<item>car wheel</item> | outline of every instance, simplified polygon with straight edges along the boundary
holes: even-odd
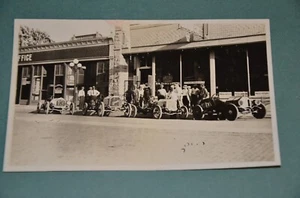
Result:
[[[104,105],[104,104],[102,101],[99,105],[97,112],[98,116],[103,117],[105,112]]]
[[[137,113],[137,107],[136,106],[132,104],[131,107],[131,117],[136,117]]]
[[[71,103],[70,106],[70,114],[73,115],[74,115],[75,111],[75,107],[73,103]]]
[[[125,107],[124,114],[126,117],[130,117],[131,113],[131,108],[132,110],[131,104],[126,104]]]
[[[185,119],[188,118],[189,114],[188,108],[186,106],[182,106],[181,108],[181,112],[180,117],[181,119]]]
[[[46,104],[46,114],[49,114],[50,110],[50,103],[48,101]]]
[[[82,110],[82,115],[85,115],[83,116],[87,115],[88,104],[86,103],[85,103]]]
[[[259,104],[261,105],[255,106],[253,107],[252,111],[252,115],[257,119],[261,119],[265,117],[266,115],[266,108],[263,104]]]
[[[161,119],[162,115],[162,108],[161,107],[157,105],[157,107],[156,105],[153,109],[153,117],[156,119]]]
[[[37,113],[40,113],[40,103],[38,103],[37,106]]]
[[[230,121],[233,121],[237,119],[238,115],[238,111],[237,107],[233,104],[228,104],[227,107],[225,114],[226,119]]]
[[[198,105],[194,107],[193,112],[193,116],[195,120],[200,120],[204,118],[204,112],[203,108],[199,105]]]

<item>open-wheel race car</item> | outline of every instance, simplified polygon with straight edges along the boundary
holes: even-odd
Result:
[[[73,103],[71,102],[66,101],[65,99],[60,97],[61,98],[51,98],[47,99],[43,102],[39,102],[37,105],[37,113],[39,113],[42,111],[43,111],[47,114],[55,112],[63,114],[68,113],[73,115],[75,110],[75,107]]]
[[[86,116],[89,111],[91,113],[88,115],[95,115],[102,116],[104,107],[103,103],[100,96],[88,96],[86,100],[82,109],[82,114]]]
[[[232,121],[236,120],[239,116],[251,113],[255,118],[260,119],[264,118],[266,115],[266,108],[260,101],[256,100],[252,100],[247,97],[242,96],[236,97],[232,97],[224,101],[220,100],[217,96],[212,96],[212,97],[204,99],[197,104],[193,109],[193,117],[197,120],[204,119],[205,117],[214,118],[221,120],[226,120]]]
[[[159,119],[163,116],[162,115],[177,116],[179,116],[183,119],[188,117],[189,114],[188,109],[187,107],[183,105],[184,106],[179,107],[178,102],[178,101],[171,99],[161,99],[156,102],[158,103],[154,105],[153,110],[153,117],[157,119]]]
[[[123,97],[119,96],[108,96],[104,98],[102,104],[100,105],[104,108],[101,109],[101,116],[109,116],[111,112],[122,111],[124,112],[124,116],[127,117],[136,117],[137,113],[137,107],[134,105],[125,101]]]

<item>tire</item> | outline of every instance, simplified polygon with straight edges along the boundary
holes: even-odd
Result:
[[[40,103],[38,103],[37,106],[37,113],[40,113]]]
[[[131,104],[126,104],[124,112],[124,116],[126,117],[130,117],[131,115],[131,108],[132,110]]]
[[[237,107],[233,104],[228,104],[225,112],[225,116],[227,120],[231,121],[235,121],[237,119],[238,115],[239,112]]]
[[[200,120],[204,118],[204,112],[203,108],[199,105],[198,105],[194,107],[193,112],[193,116],[195,120]]]
[[[131,117],[134,117],[134,119],[137,115],[137,107],[136,106],[132,104],[131,107]]]
[[[107,117],[110,115],[110,111],[105,111],[104,114],[104,116],[108,116]]]
[[[161,119],[162,115],[162,108],[161,107],[157,105],[157,107],[156,105],[153,109],[153,117],[156,119]]]
[[[73,103],[71,103],[70,106],[70,114],[73,115],[74,115],[75,111],[75,107]]]
[[[88,104],[86,103],[85,102],[82,110],[82,115],[85,115],[83,116],[87,115],[87,112]]]
[[[186,106],[182,106],[181,108],[181,112],[180,117],[181,119],[185,119],[188,118],[189,114],[188,108]]]
[[[261,104],[257,106],[254,106],[252,110],[252,115],[257,119],[263,119],[266,115],[266,109],[265,105]]]
[[[48,101],[46,104],[46,114],[49,114],[50,110],[50,103]]]
[[[99,117],[103,117],[105,113],[105,109],[104,104],[102,101],[99,105],[97,112],[97,113]]]

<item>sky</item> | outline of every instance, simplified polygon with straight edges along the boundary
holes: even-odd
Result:
[[[98,32],[104,36],[109,36],[112,34],[110,33],[114,31],[114,26],[109,24],[104,20],[37,20],[33,19],[27,20],[19,20],[18,23],[20,25],[25,25],[31,28],[38,29],[42,31],[44,31],[50,35],[51,39],[52,39],[56,42],[68,41],[71,39],[73,35],[77,35],[92,34]]]

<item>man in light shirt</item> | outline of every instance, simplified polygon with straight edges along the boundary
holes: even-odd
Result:
[[[94,88],[96,87],[94,85],[92,88],[92,96],[96,97],[100,95],[100,92]]]
[[[79,100],[79,109],[83,109],[84,104],[85,100],[85,93],[84,89],[86,88],[82,87],[78,94]]]

